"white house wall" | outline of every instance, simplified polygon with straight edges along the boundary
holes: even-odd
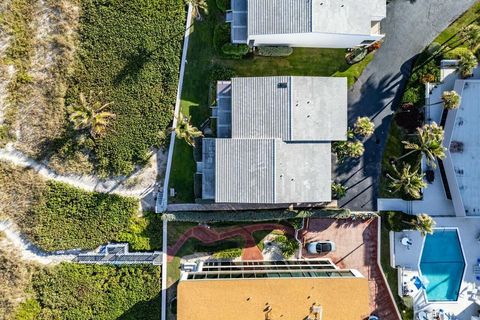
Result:
[[[384,35],[362,35],[342,34],[320,33],[303,33],[299,34],[278,34],[256,35],[250,35],[247,42],[252,45],[251,41],[254,40],[253,46],[280,46],[301,47],[324,48],[348,48],[360,45],[362,41],[369,40],[376,41],[382,39]]]

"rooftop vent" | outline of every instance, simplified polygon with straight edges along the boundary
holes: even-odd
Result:
[[[281,82],[277,84],[277,88],[288,88],[288,84],[285,82]]]

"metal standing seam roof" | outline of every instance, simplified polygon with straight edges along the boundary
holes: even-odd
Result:
[[[246,0],[248,3],[248,35],[284,34],[299,33],[309,33],[313,32],[322,33],[363,34],[371,35],[372,20],[378,21],[386,16],[386,0]]]
[[[312,32],[312,0],[248,0],[248,35],[267,34],[302,33]]]
[[[232,123],[231,134],[232,138],[279,138],[285,141],[333,141],[346,139],[347,123],[347,79],[342,77],[305,77],[276,76],[272,77],[232,78],[231,119]]]
[[[290,134],[289,128],[290,122],[289,116],[290,98],[290,77],[284,76],[279,77],[258,77],[232,78],[232,138],[281,138],[288,141]],[[278,87],[283,84],[286,87]]]
[[[215,165],[215,201],[220,202],[243,203],[274,203],[274,153],[275,141],[271,139],[216,139]]]

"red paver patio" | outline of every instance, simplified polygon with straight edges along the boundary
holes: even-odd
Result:
[[[195,238],[205,244],[210,244],[222,240],[239,236],[243,238],[245,242],[245,246],[242,252],[242,260],[263,260],[263,256],[256,244],[252,234],[254,232],[264,230],[281,230],[291,235],[295,234],[293,228],[279,224],[263,223],[265,224],[257,224],[245,226],[228,228],[220,231],[202,226],[197,226],[190,229],[182,235],[174,245],[168,248],[168,262],[172,261],[173,257],[189,238]]]
[[[321,257],[329,258],[341,268],[352,269],[356,269],[368,278],[369,284],[370,305],[371,311],[377,315],[383,320],[400,320],[396,312],[394,302],[389,294],[387,285],[382,276],[380,268],[377,263],[378,245],[377,239],[378,235],[378,220],[362,221],[323,219],[309,219],[306,229],[302,233],[304,243],[319,240],[333,240],[336,244],[336,251],[322,256]],[[309,258],[319,258],[319,255],[310,255],[303,249],[304,257]]]

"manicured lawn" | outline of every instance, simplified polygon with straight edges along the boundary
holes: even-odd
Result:
[[[480,18],[480,2],[476,2],[472,7],[440,34],[434,41],[442,44],[453,36],[457,34],[463,27]]]
[[[63,153],[67,153],[86,148],[93,154],[94,163],[99,172],[105,174],[129,174],[134,168],[136,164],[144,164],[151,146],[159,146],[162,142],[159,133],[165,130],[172,119],[172,112],[175,101],[185,17],[185,5],[183,0],[133,0],[129,1],[117,0],[106,1],[100,0],[82,0],[81,5],[82,13],[80,23],[80,45],[74,71],[70,79],[67,94],[67,105],[78,99],[80,91],[87,94],[91,91],[99,95],[102,91],[101,100],[112,103],[110,110],[116,115],[105,137],[92,143],[70,146],[73,133],[58,143]]]
[[[112,319],[159,319],[160,310],[161,272],[160,267],[148,266],[125,266],[119,267],[96,265],[83,265],[66,263],[53,267],[49,267],[38,270],[32,277],[32,287],[33,297],[21,305],[17,314],[22,315],[21,319],[102,319],[107,320]]]
[[[262,57],[250,55],[243,59],[226,59],[221,57],[214,47],[213,38],[215,26],[223,21],[223,16],[217,7],[214,0],[208,0],[209,14],[203,16],[203,20],[195,22],[190,39],[182,96],[181,109],[183,113],[192,117],[192,123],[197,127],[210,117],[209,89],[212,82],[211,71],[213,65],[221,65],[233,70],[237,76],[263,76],[286,75],[321,76],[345,76],[349,78],[349,84],[352,84],[374,55],[372,55],[357,65],[349,66],[344,59],[345,49],[321,49],[295,48],[293,54],[287,57]],[[175,188],[177,195],[173,202],[191,202],[195,201],[194,190],[194,184],[195,162],[193,158],[192,148],[177,140],[175,144],[170,182],[170,187]]]

